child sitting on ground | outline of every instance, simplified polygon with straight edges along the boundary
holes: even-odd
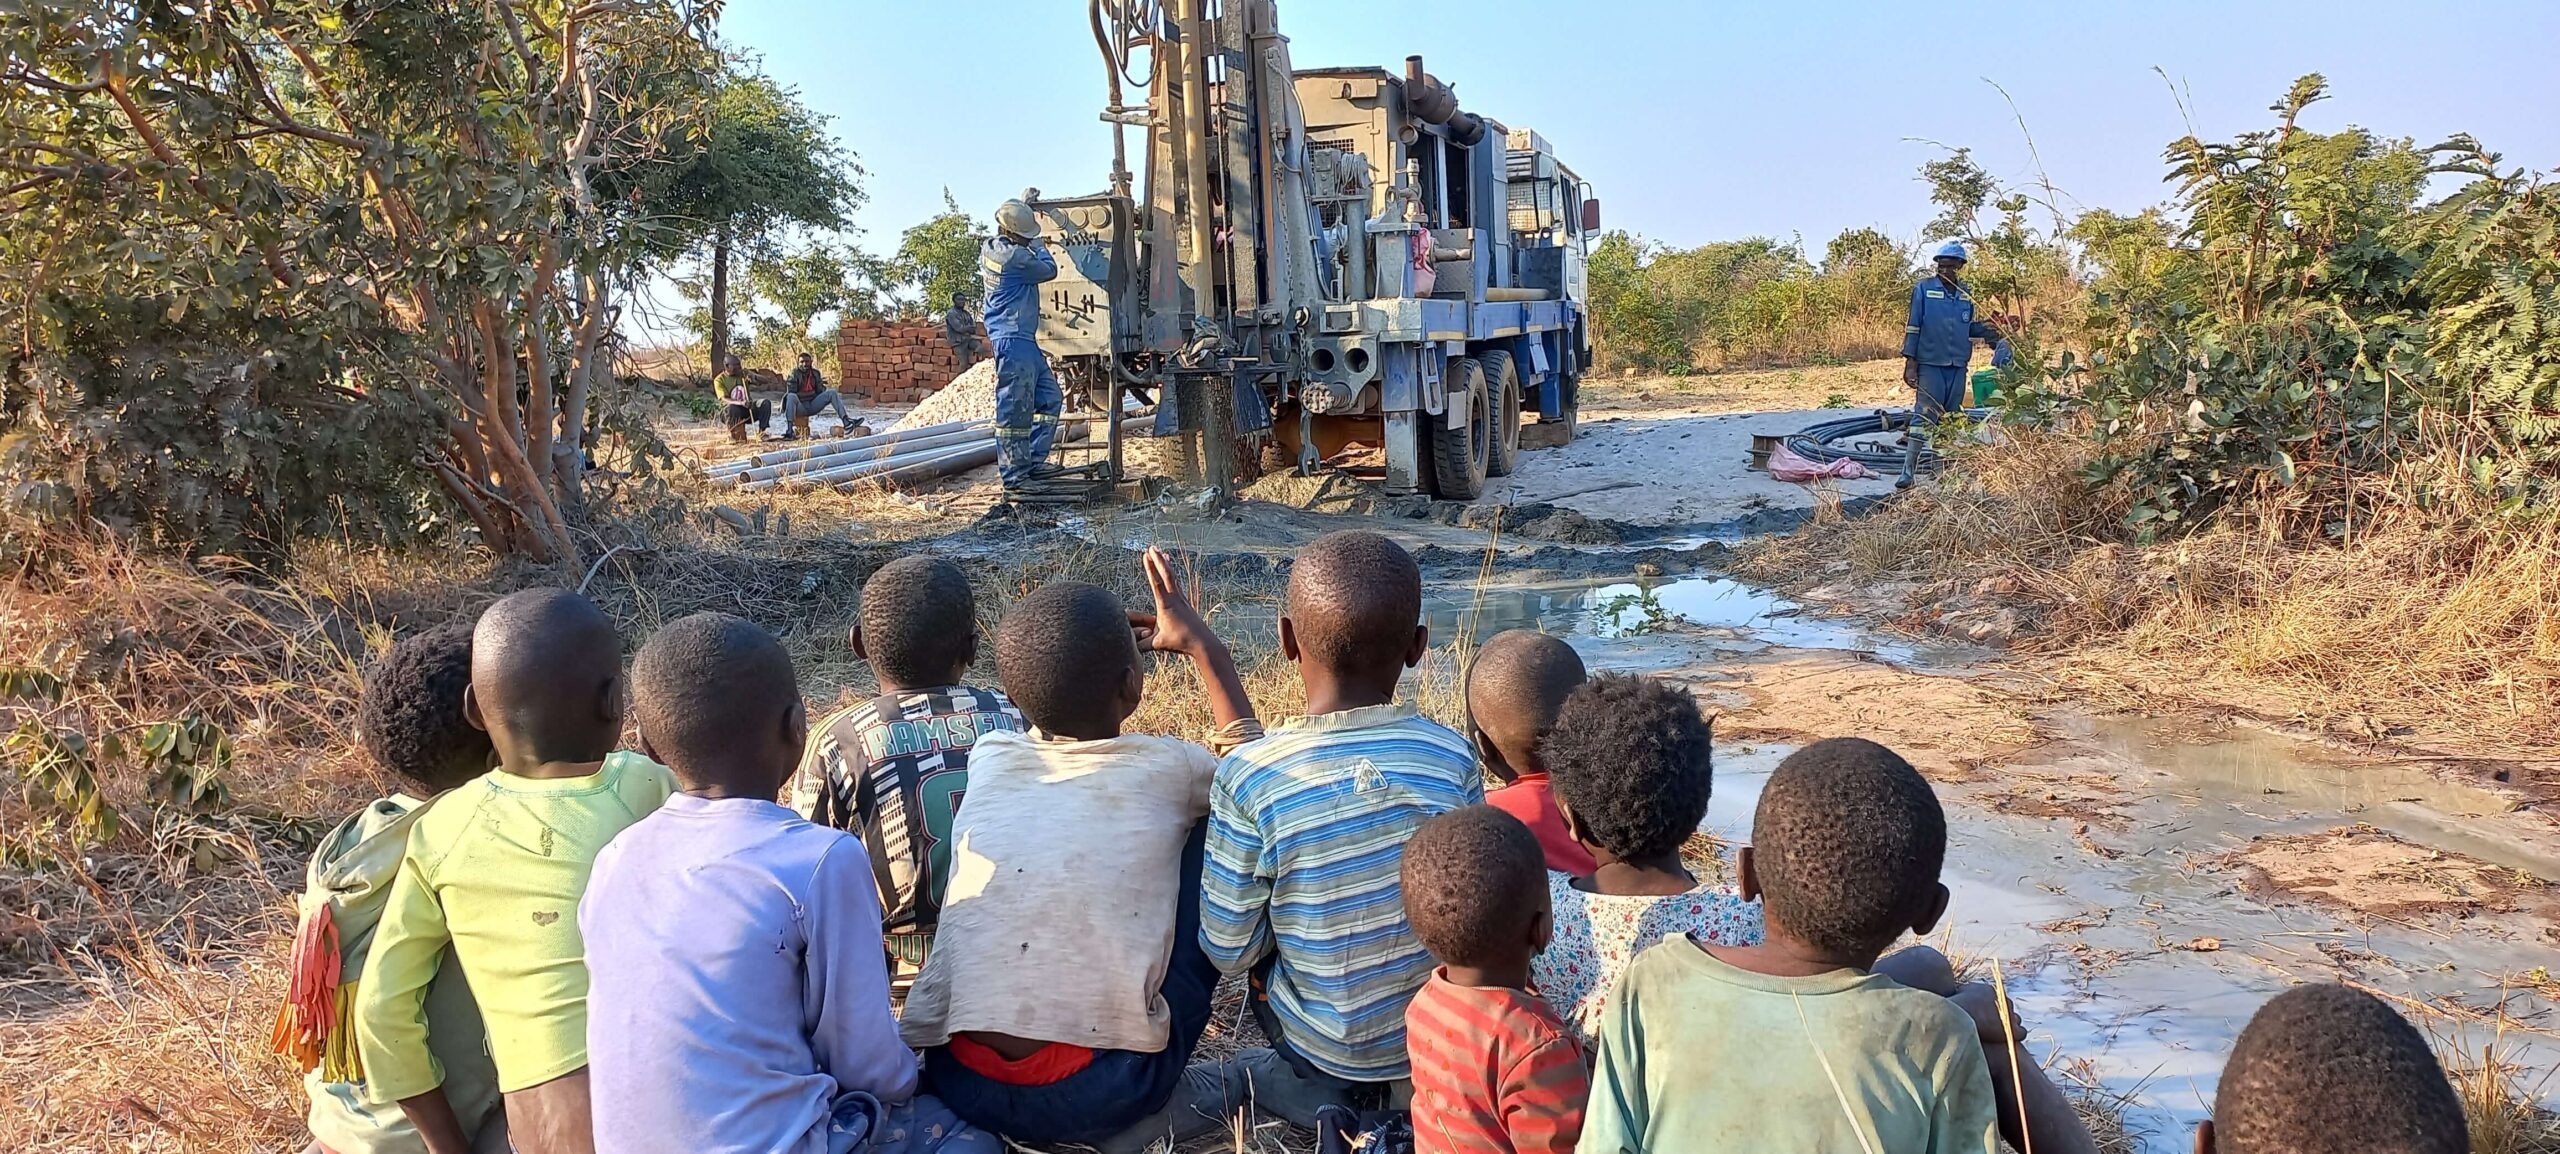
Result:
[[[1400,873],[1404,912],[1413,929],[1441,966],[1412,999],[1405,1014],[1413,1081],[1412,1122],[1415,1154],[1561,1154],[1574,1148],[1591,1082],[1580,1050],[1549,1003],[1530,989],[1531,961],[1548,943],[1547,873],[1537,841],[1519,820],[1487,804],[1450,811],[1426,821],[1405,848]]]
[[[1253,971],[1253,1009],[1272,1046],[1237,1058],[1265,1109],[1310,1128],[1323,1105],[1380,1110],[1407,1073],[1403,1010],[1433,965],[1402,916],[1398,871],[1401,846],[1430,816],[1483,800],[1473,749],[1462,736],[1394,700],[1401,673],[1424,658],[1428,640],[1418,568],[1405,550],[1374,532],[1344,531],[1321,536],[1299,554],[1290,573],[1279,631],[1283,655],[1298,666],[1309,716],[1286,719],[1221,762],[1212,788],[1202,932],[1210,956],[1225,973]]]
[[[2196,1154],[2467,1154],[2472,1148],[2461,1103],[2423,1035],[2375,996],[2340,985],[2324,983],[2295,987],[2262,1006],[2239,1037],[2216,1090],[2212,1117],[2198,1125]]]
[[[294,952],[291,995],[278,1020],[276,1047],[304,1068],[309,1124],[319,1154],[424,1154],[426,1143],[400,1110],[365,1103],[355,1036],[343,1025],[412,826],[434,799],[487,771],[493,754],[488,736],[464,721],[462,700],[471,669],[471,626],[466,621],[400,640],[367,672],[357,722],[361,742],[376,764],[399,778],[402,788],[363,807],[321,839],[308,865]],[[425,992],[426,1044],[444,1073],[443,1088],[458,1125],[475,1151],[506,1151],[506,1129],[479,1009],[460,973],[441,971]]]
[[[620,642],[612,622],[591,602],[565,590],[517,592],[488,608],[475,627],[465,717],[490,735],[499,766],[438,800],[414,823],[357,991],[355,1024],[370,1103],[398,1102],[435,1154],[461,1154],[468,1142],[441,1087],[445,1074],[429,1047],[424,1002],[447,946],[481,1007],[514,1149],[522,1154],[590,1154],[595,1148],[587,1075],[586,1000],[588,977],[575,911],[597,852],[615,835],[661,804],[674,787],[666,770],[642,756],[614,750],[622,728],[624,686]]]
[[[1752,844],[1740,852],[1741,894],[1765,904],[1765,941],[1731,946],[1670,939],[1630,963],[1602,1019],[1594,1088],[1579,1149],[1585,1154],[1686,1150],[1866,1151],[1870,1154],[1989,1154],[1996,1146],[1994,1090],[1973,1021],[1950,1001],[1869,972],[1884,949],[1904,932],[1926,933],[1944,912],[1949,893],[1938,880],[1947,838],[1943,814],[1929,784],[1899,756],[1870,741],[1832,738],[1797,751],[1774,771],[1757,806]]]
[[[815,823],[856,833],[872,856],[895,986],[902,992],[929,955],[950,870],[952,823],[959,799],[969,784],[969,757],[975,741],[990,733],[1025,729],[1023,717],[1000,691],[962,684],[979,648],[973,589],[959,566],[943,558],[914,554],[884,564],[863,585],[858,621],[849,638],[853,651],[869,663],[880,685],[880,695],[832,714],[816,725],[794,781],[793,807]]]
[[[1035,726],[1030,732],[983,735],[974,751],[969,798],[952,829],[960,860],[933,954],[908,999],[902,1027],[907,1043],[924,1050],[926,1088],[964,1119],[1024,1144],[1080,1143],[1131,1154],[1168,1135],[1178,1142],[1225,1126],[1229,1096],[1219,1066],[1187,1067],[1208,1022],[1218,974],[1199,944],[1200,888],[1213,753],[1186,740],[1121,732],[1144,693],[1139,646],[1189,656],[1224,734],[1250,733],[1253,715],[1226,649],[1177,589],[1165,555],[1150,549],[1143,562],[1157,613],[1132,615],[1105,589],[1073,582],[1043,586],[1011,606],[998,633],[997,660],[1003,684]]]
[[[1591,854],[1572,837],[1558,811],[1539,744],[1556,726],[1557,714],[1567,695],[1586,680],[1585,666],[1572,647],[1560,639],[1533,630],[1515,629],[1496,634],[1479,648],[1467,670],[1466,699],[1471,736],[1488,776],[1504,784],[1487,792],[1485,801],[1523,821],[1537,837],[1548,869],[1583,877],[1598,867]]]
[[[641,751],[668,764],[682,789],[603,848],[578,913],[593,981],[588,1018],[597,1148],[619,1154],[1002,1153],[1000,1140],[960,1124],[933,1099],[916,1094],[917,1068],[891,1014],[875,887],[864,848],[851,835],[809,823],[774,801],[806,740],[806,719],[790,658],[770,633],[739,617],[705,612],[668,624],[647,642],[633,666]]]
[[[1707,814],[1711,788],[1711,728],[1689,690],[1650,678],[1603,674],[1567,696],[1541,749],[1571,834],[1597,864],[1580,876],[1551,873],[1548,886],[1554,915],[1554,940],[1532,965],[1533,983],[1587,1047],[1594,1041],[1613,988],[1636,955],[1662,940],[1686,937],[1705,944],[1744,946],[1762,941],[1761,910],[1731,887],[1701,883],[1681,858],[1682,847]]]

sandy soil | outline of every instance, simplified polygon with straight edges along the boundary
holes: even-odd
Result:
[[[1591,414],[1619,411],[1649,412],[1667,410],[1723,412],[1834,408],[1869,408],[1907,406],[1910,394],[1901,383],[1899,359],[1884,359],[1849,364],[1761,370],[1746,370],[1674,377],[1592,377],[1583,386],[1586,420]]]
[[[2254,886],[2368,916],[2401,918],[2426,914],[2450,914],[2460,917],[2535,908],[2546,919],[2560,912],[2560,897],[2551,885],[2528,874],[2415,843],[2360,823],[2315,834],[2262,839],[2216,863],[2242,868]]]

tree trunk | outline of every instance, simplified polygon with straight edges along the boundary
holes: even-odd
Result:
[[[712,372],[715,376],[725,370],[729,353],[728,320],[729,316],[728,275],[731,242],[727,228],[723,226],[715,233],[708,307],[710,324],[709,345]]]

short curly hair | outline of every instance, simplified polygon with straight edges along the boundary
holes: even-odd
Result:
[[[1010,605],[997,631],[997,664],[1001,687],[1032,725],[1046,732],[1079,731],[1121,720],[1111,715],[1127,674],[1140,660],[1124,604],[1109,591],[1087,583],[1055,582],[1036,589]]]
[[[1338,674],[1393,681],[1400,676],[1417,627],[1422,624],[1422,584],[1417,564],[1406,550],[1387,537],[1369,531],[1343,530],[1321,535],[1298,552],[1287,579],[1284,607],[1302,654],[1317,665]]]
[[[1768,920],[1824,953],[1837,956],[1875,955],[1912,926],[1937,886],[1947,840],[1943,811],[1928,782],[1902,757],[1878,743],[1858,738],[1829,738],[1804,747],[1782,761],[1765,786],[1756,811],[1752,840],[1753,859]]]
[[[797,749],[786,750],[770,765],[754,760],[772,748],[764,743],[783,730],[786,714],[801,703],[795,671],[787,653],[771,634],[751,621],[726,613],[702,611],[662,626],[648,639],[633,662],[631,677],[636,722],[649,746],[685,786],[758,784],[753,773],[769,768],[787,772]]]
[[[2214,1125],[2217,1148],[2225,1154],[2463,1154],[2471,1148],[2460,1101],[2422,1034],[2397,1012],[2374,996],[2335,983],[2299,986],[2276,996],[2258,1010],[2238,1039],[2215,1092]]]
[[[488,768],[494,748],[487,733],[469,723],[463,712],[464,692],[471,683],[473,624],[462,620],[399,640],[367,670],[357,718],[359,738],[372,759],[387,771],[432,792],[442,792],[476,777]]]
[[[963,570],[949,559],[927,555],[908,555],[881,566],[863,583],[858,618],[866,657],[881,677],[904,688],[919,689],[944,684],[973,661],[977,651],[976,606],[974,593]]]
[[[1531,953],[1530,926],[1545,907],[1547,891],[1543,852],[1531,831],[1517,818],[1492,806],[1479,804],[1444,812],[1425,821],[1405,844],[1400,869],[1400,889],[1408,923],[1425,948],[1445,965],[1480,967],[1524,960]]]
[[[1712,789],[1712,728],[1690,690],[1649,677],[1604,673],[1567,694],[1552,729],[1538,744],[1539,757],[1551,776],[1553,790],[1597,848],[1624,862],[1674,856],[1706,816]]]

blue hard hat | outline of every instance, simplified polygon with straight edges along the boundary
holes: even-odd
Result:
[[[1933,259],[1944,259],[1951,258],[1958,261],[1968,261],[1967,249],[1958,241],[1950,240],[1939,247],[1933,255]]]

